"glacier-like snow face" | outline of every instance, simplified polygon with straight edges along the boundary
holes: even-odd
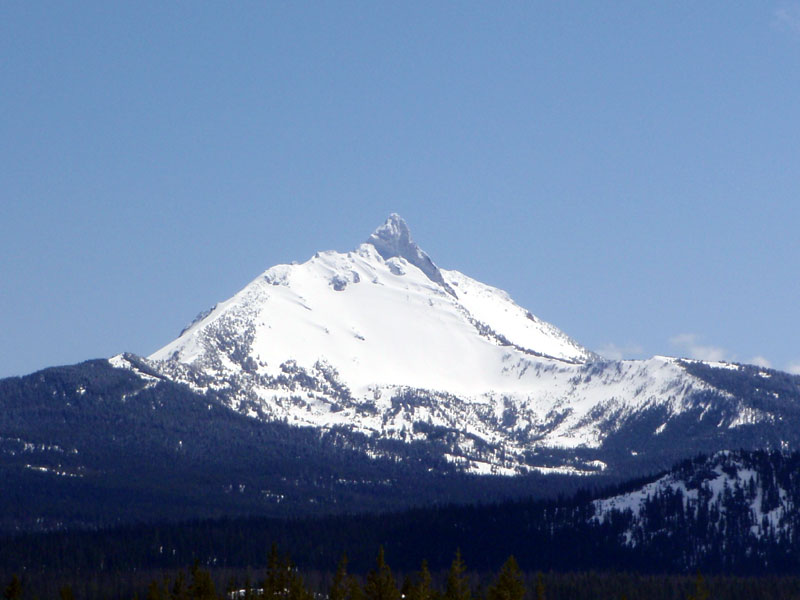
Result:
[[[213,311],[149,358],[156,360],[175,360],[208,368],[218,362],[224,371],[240,370],[246,357],[260,374],[278,375],[283,362],[291,360],[308,369],[320,360],[335,366],[341,380],[357,397],[366,394],[375,386],[407,386],[472,396],[494,391],[499,393],[525,391],[526,385],[521,373],[534,356],[581,364],[594,356],[552,325],[537,319],[515,304],[506,293],[475,281],[459,273],[440,270],[409,239],[407,230],[395,223],[395,247],[382,237],[384,255],[370,242],[349,253],[324,252],[299,265],[282,265],[269,269],[232,298],[217,305]],[[405,254],[421,264],[425,271],[405,258]],[[387,248],[395,250],[394,256],[387,255]]]
[[[229,406],[253,417],[321,428],[340,427],[372,436],[409,442],[427,440],[433,433],[450,441],[446,458],[473,472],[515,473],[525,466],[545,472],[596,472],[606,465],[591,458],[580,464],[537,462],[530,455],[544,449],[596,448],[627,423],[655,410],[664,422],[651,433],[659,436],[670,417],[696,408],[696,398],[703,392],[728,397],[687,372],[676,360],[659,356],[645,361],[605,361],[515,303],[506,292],[474,280],[458,272],[441,269],[413,241],[405,223],[395,214],[352,253],[320,252],[303,264],[281,265],[270,268],[230,299],[220,303],[185,329],[178,338],[150,356],[147,368],[202,392],[218,394]]]

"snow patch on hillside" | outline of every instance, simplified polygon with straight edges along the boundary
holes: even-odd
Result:
[[[726,506],[730,504],[732,497],[746,506],[749,513],[750,531],[753,536],[760,537],[769,532],[780,531],[784,526],[784,517],[795,509],[789,501],[787,491],[779,487],[770,492],[775,497],[771,503],[765,502],[765,491],[769,486],[762,478],[762,474],[750,466],[745,465],[728,451],[723,451],[710,458],[705,466],[696,467],[696,472],[705,473],[702,477],[693,477],[691,481],[684,480],[680,474],[670,473],[634,491],[595,501],[594,505],[595,515],[592,520],[601,524],[612,517],[613,513],[629,513],[633,518],[634,525],[624,534],[628,545],[635,545],[634,529],[644,527],[642,523],[648,503],[665,494],[676,494],[681,499],[684,509],[696,515],[702,509],[722,520],[725,516]]]

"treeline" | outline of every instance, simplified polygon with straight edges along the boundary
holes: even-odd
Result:
[[[12,575],[2,596],[6,600],[350,600],[709,600],[795,600],[800,594],[800,578],[776,578],[704,577],[699,573],[693,576],[645,576],[627,573],[549,573],[521,571],[514,557],[510,556],[496,572],[470,572],[458,549],[447,571],[432,573],[424,559],[416,571],[406,574],[393,572],[381,547],[372,568],[364,574],[350,573],[345,554],[334,573],[311,572],[310,577],[303,574],[293,562],[273,545],[260,577],[202,566],[197,561],[189,570],[170,573],[120,573],[113,579],[99,580],[77,574],[59,579],[51,576],[45,581]]]
[[[486,590],[473,590],[472,581],[459,550],[454,559],[441,590],[437,586],[425,560],[418,572],[402,578],[402,584],[398,585],[398,579],[386,561],[383,547],[379,549],[375,566],[363,576],[348,572],[348,559],[344,554],[327,585],[310,585],[288,555],[281,555],[273,543],[264,574],[260,580],[253,581],[248,573],[243,581],[231,576],[222,590],[209,568],[202,568],[197,560],[189,571],[188,578],[183,570],[172,576],[166,575],[149,581],[143,596],[147,600],[314,600],[318,598],[329,600],[470,600],[523,600],[526,595],[526,586],[523,575],[513,556],[509,557]],[[77,600],[83,596],[92,596],[92,600],[116,597],[113,590],[104,590],[96,583],[74,578],[62,583],[50,581],[49,586],[57,585],[59,600]],[[25,600],[31,595],[25,593],[22,580],[15,573],[4,590],[4,600]],[[536,600],[544,599],[544,583],[540,574],[536,589]],[[42,590],[52,596],[52,589],[35,589],[36,598]],[[135,590],[132,599],[138,600],[141,590]]]

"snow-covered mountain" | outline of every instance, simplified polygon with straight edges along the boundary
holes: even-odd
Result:
[[[260,374],[276,376],[281,373],[280,364],[293,359],[300,368],[311,369],[317,361],[326,362],[338,370],[341,380],[359,397],[378,387],[401,385],[464,394],[525,389],[516,373],[521,360],[531,357],[549,357],[572,363],[582,363],[595,357],[552,325],[541,321],[514,303],[506,293],[471,279],[457,272],[439,269],[411,239],[406,223],[395,214],[363,244],[349,253],[320,252],[303,264],[279,265],[263,273],[232,298],[220,304],[189,326],[180,337],[149,357],[155,360],[172,360],[222,371],[252,370]],[[236,355],[225,343],[232,342],[247,356]]]
[[[693,439],[691,449],[713,450],[753,426],[768,424],[782,418],[773,402],[797,401],[796,389],[780,392],[765,405],[714,382],[716,371],[745,373],[744,367],[722,363],[696,363],[658,356],[644,361],[606,361],[515,303],[507,293],[474,280],[461,273],[442,269],[413,241],[406,223],[394,214],[362,244],[350,253],[320,252],[304,263],[271,267],[234,296],[202,314],[175,339],[144,361],[121,355],[110,360],[114,366],[141,370],[141,366],[223,401],[228,406],[251,417],[402,442],[432,444],[443,457],[471,472],[513,474],[528,472],[596,473],[646,455],[666,464],[677,457],[675,443]],[[788,443],[780,432],[766,440],[762,431],[759,443]]]

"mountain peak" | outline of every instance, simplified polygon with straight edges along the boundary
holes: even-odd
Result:
[[[408,225],[401,216],[396,213],[391,213],[385,223],[376,229],[365,242],[372,245],[384,260],[396,257],[402,258],[418,268],[432,281],[442,286],[449,293],[455,297],[455,292],[445,281],[439,269],[431,259],[412,239]]]
[[[375,238],[388,242],[392,241],[398,244],[408,245],[414,243],[411,239],[410,230],[404,219],[398,213],[391,213],[384,224],[377,228],[370,237],[370,241]]]
[[[396,213],[391,213],[384,224],[380,226],[372,233],[367,242],[375,247],[379,254],[386,260],[395,257],[402,257],[412,263],[411,257],[417,258],[422,254],[432,263],[427,255],[412,239],[409,227],[402,217]]]

